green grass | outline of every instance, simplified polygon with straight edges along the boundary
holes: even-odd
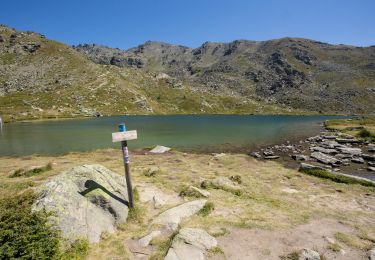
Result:
[[[10,178],[23,177],[28,177],[35,176],[50,170],[52,169],[52,165],[53,164],[49,163],[48,164],[42,167],[36,167],[29,170],[19,169],[15,171],[9,176]]]
[[[201,193],[195,190],[190,188],[190,186],[186,185],[182,185],[179,189],[179,195],[182,197],[188,197],[199,198],[204,197]]]
[[[294,252],[292,252],[286,255],[280,256],[280,259],[283,260],[299,260],[300,258],[300,253],[296,251]]]
[[[202,210],[201,208],[197,214],[204,217],[208,216],[214,209],[214,204],[211,202],[205,202],[207,203],[203,206]]]
[[[303,173],[317,177],[331,180],[335,182],[349,184],[358,184],[369,187],[375,187],[375,184],[369,181],[357,179],[332,173],[322,169],[305,169],[300,171],[303,172]]]

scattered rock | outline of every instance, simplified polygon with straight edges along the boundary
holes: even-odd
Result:
[[[361,140],[356,139],[352,138],[354,139],[346,138],[336,138],[336,141],[339,143],[349,143],[353,144],[357,143],[358,144],[362,142]]]
[[[182,260],[201,259],[205,259],[205,256],[208,250],[217,246],[217,242],[215,238],[211,236],[205,231],[201,229],[193,228],[182,228],[179,232],[175,237],[172,242],[172,244],[164,260]]]
[[[368,145],[368,151],[371,152],[375,152],[375,145]]]
[[[305,163],[301,163],[299,169],[299,171],[305,170],[318,169],[325,169],[322,167],[318,166]]]
[[[34,211],[46,210],[48,212],[55,212],[55,216],[51,218],[58,226],[61,230],[64,237],[74,240],[80,237],[86,238],[91,242],[99,242],[101,234],[104,232],[113,233],[116,229],[116,225],[125,222],[128,214],[127,198],[125,180],[122,176],[115,173],[100,165],[85,165],[75,167],[54,177],[44,184],[40,186],[37,190],[41,195],[32,206]]]
[[[138,243],[143,247],[147,247],[149,245],[153,238],[154,238],[160,235],[161,233],[162,232],[158,230],[154,230],[156,231],[153,231],[147,235],[138,240]]]
[[[362,158],[367,161],[375,161],[375,155],[362,154]]]
[[[370,162],[369,160],[368,165],[370,166],[374,166],[375,168],[375,162]]]
[[[366,169],[369,171],[375,172],[375,167],[370,166]]]
[[[355,163],[362,164],[365,162],[362,158],[358,157],[359,158],[354,158],[350,160]]]
[[[299,154],[293,154],[291,157],[295,160],[299,161],[298,160],[308,161],[310,158],[310,157],[305,155]]]
[[[313,151],[315,151],[327,154],[334,154],[332,155],[339,153],[334,149],[327,149],[322,147],[316,146],[309,148]]]
[[[320,162],[325,164],[334,165],[340,163],[340,161],[334,157],[324,154],[320,152],[313,152],[311,155],[312,158],[314,158]]]
[[[161,154],[167,152],[171,150],[171,148],[163,146],[157,145],[156,147],[149,151],[150,153]]]
[[[185,203],[173,208],[169,209],[162,213],[158,216],[152,221],[152,224],[157,225],[161,225],[168,229],[169,230],[176,230],[182,218],[189,217],[196,213],[201,209],[202,209],[207,201],[208,200],[202,199],[198,200],[196,200],[188,202]]]
[[[264,159],[268,160],[272,160],[280,158],[280,157],[276,155],[273,155],[269,156],[265,156]]]
[[[339,147],[341,148],[337,148],[341,151],[341,153],[345,154],[356,155],[361,155],[362,152],[360,148],[355,148],[343,147]]]
[[[320,254],[317,252],[313,250],[309,249],[303,249],[302,254],[304,260],[318,260],[322,259],[320,258]]]
[[[224,156],[227,154],[223,153],[215,153],[212,155],[216,158],[219,158]]]
[[[259,159],[263,157],[257,152],[251,152],[249,155],[255,158],[258,158]]]
[[[274,152],[269,150],[267,150],[262,153],[266,156],[273,156],[274,154]]]

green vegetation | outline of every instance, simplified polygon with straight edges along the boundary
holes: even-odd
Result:
[[[348,176],[345,176],[329,172],[327,170],[321,169],[305,169],[300,171],[303,172],[303,173],[317,177],[331,180],[335,182],[349,184],[359,184],[365,186],[371,187],[375,187],[375,184],[369,181],[358,179],[353,178]]]
[[[9,177],[11,178],[20,177],[29,177],[41,174],[52,169],[52,165],[53,164],[49,163],[45,166],[41,167],[34,167],[28,170],[22,169],[15,170]]]
[[[79,259],[83,259],[87,256],[89,249],[89,242],[85,239],[77,239],[77,240],[70,244],[63,252],[64,252],[59,258],[66,260],[74,259],[79,260]]]
[[[336,240],[352,248],[363,250],[368,250],[372,248],[372,243],[368,241],[360,239],[359,237],[350,234],[346,234],[341,232],[337,232],[334,236]]]
[[[353,136],[357,136],[364,139],[369,140],[375,141],[375,117],[371,117],[367,116],[362,118],[356,119],[345,119],[333,120],[329,120],[325,122],[326,129],[337,130],[345,134],[348,134]]]
[[[211,202],[206,202],[206,203],[202,209],[198,212],[198,215],[200,215],[204,217],[208,216],[214,209],[214,204]]]
[[[24,192],[23,194],[10,198],[2,199],[0,202],[0,259],[24,258],[29,259],[50,259],[60,255],[59,244],[60,246],[59,232],[51,225],[47,222],[47,214],[40,212],[31,212],[31,207],[36,195],[31,192]]]
[[[296,251],[294,252],[293,252],[283,256],[280,256],[280,259],[283,260],[299,260],[300,258],[300,253]]]
[[[189,197],[200,198],[204,196],[199,192],[198,191],[191,188],[190,186],[186,185],[182,185],[179,189],[179,195],[182,197]]]

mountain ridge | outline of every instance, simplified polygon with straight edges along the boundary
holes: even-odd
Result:
[[[152,41],[126,50],[93,44],[78,45],[73,47],[48,39],[42,34],[31,32],[23,32],[4,26],[0,26],[0,114],[6,121],[41,118],[52,118],[126,114],[194,114],[198,113],[245,114],[309,114],[313,113],[335,114],[375,114],[375,47],[355,47],[339,45],[332,45],[311,40],[288,38],[260,42],[244,40],[238,40],[228,43],[206,42],[197,48]]]

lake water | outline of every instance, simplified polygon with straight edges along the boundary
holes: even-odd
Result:
[[[88,151],[102,148],[119,147],[120,143],[111,143],[111,132],[117,132],[119,122],[126,122],[127,130],[138,130],[138,140],[129,141],[130,149],[150,147],[158,144],[184,150],[208,151],[217,152],[235,150],[249,150],[251,147],[277,143],[287,140],[302,138],[316,134],[321,130],[320,124],[325,120],[338,117],[320,116],[279,116],[221,115],[177,115],[175,116],[119,116],[84,119],[25,122],[12,123],[4,125],[3,131],[0,135],[0,156],[6,156],[40,154],[49,154],[56,155],[74,151]]]

